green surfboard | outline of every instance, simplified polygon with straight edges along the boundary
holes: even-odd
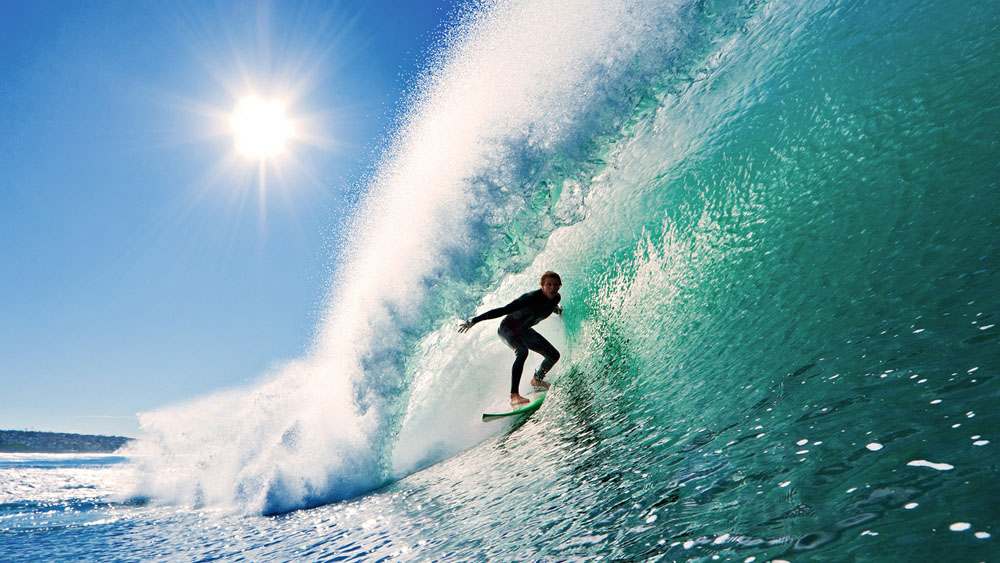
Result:
[[[498,418],[507,417],[531,413],[539,408],[545,399],[546,392],[539,392],[528,395],[532,401],[517,408],[512,407],[510,411],[493,413],[485,413],[481,416],[484,422]]]

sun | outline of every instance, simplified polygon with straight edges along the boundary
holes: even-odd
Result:
[[[261,159],[275,157],[284,151],[288,141],[294,136],[294,125],[285,115],[285,104],[279,101],[262,99],[256,96],[249,96],[239,101],[230,118],[230,124],[234,135],[235,147],[239,153],[249,158]]]

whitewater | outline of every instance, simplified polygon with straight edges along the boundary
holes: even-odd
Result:
[[[114,457],[0,454],[0,560],[582,561],[987,561],[997,559],[997,397],[1000,211],[999,11],[993,5],[943,2],[527,1],[482,2],[466,11],[432,54],[347,226],[338,227],[338,263],[309,352],[250,385],[141,415],[143,438]],[[537,327],[563,352],[547,402],[532,417],[484,424],[479,415],[505,401],[511,355],[488,322],[459,335],[458,322],[533,289],[546,269],[561,273],[564,314]]]

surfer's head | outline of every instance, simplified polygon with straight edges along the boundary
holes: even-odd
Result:
[[[541,276],[540,285],[544,294],[551,299],[557,295],[562,284],[560,276],[556,273],[552,271],[547,271]]]
[[[544,287],[546,280],[550,279],[554,280],[557,285],[562,286],[560,275],[553,271],[547,271],[540,277],[540,286]]]

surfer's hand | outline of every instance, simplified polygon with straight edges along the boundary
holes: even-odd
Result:
[[[563,307],[558,305],[554,308],[554,311],[556,314],[561,316],[563,313]]]
[[[464,333],[468,331],[473,325],[472,321],[465,321],[459,326],[458,331],[460,333]]]

